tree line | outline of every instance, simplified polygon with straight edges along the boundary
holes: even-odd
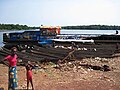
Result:
[[[75,29],[88,30],[120,30],[120,26],[118,26],[112,25],[114,26],[110,25],[81,25],[77,26],[63,26],[60,28],[65,29]],[[39,27],[30,27],[26,25],[12,24],[0,24],[0,30],[24,30],[35,29],[39,29]]]
[[[26,25],[13,24],[0,24],[0,30],[23,30],[34,29],[38,29],[40,27],[30,27]]]
[[[106,25],[83,25],[81,26],[63,26],[62,29],[81,29],[86,30],[84,29],[91,30],[120,30],[120,26],[117,26],[113,25],[115,26],[110,25],[112,26]]]

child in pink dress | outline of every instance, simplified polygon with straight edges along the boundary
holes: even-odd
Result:
[[[33,65],[30,63],[32,62],[28,62],[26,65],[26,69],[27,73],[26,72],[27,80],[27,90],[29,87],[29,81],[31,83],[32,89],[33,90],[34,90],[33,86],[32,77],[32,71]]]

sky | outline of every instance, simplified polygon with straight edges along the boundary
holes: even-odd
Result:
[[[120,0],[0,0],[0,23],[5,24],[21,24],[31,26],[40,26],[42,23],[42,25],[53,26],[58,26],[83,25],[120,25]]]

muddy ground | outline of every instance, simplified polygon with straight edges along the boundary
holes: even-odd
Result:
[[[80,64],[89,64],[93,66],[99,66],[108,65],[110,69],[110,71],[95,70],[93,69],[82,66],[79,66],[78,70],[76,70],[76,67],[69,67],[69,69],[65,69],[66,68],[64,66],[62,71],[58,69],[54,68],[56,67],[54,63],[51,62],[47,64],[49,65],[44,65],[44,68],[40,69],[34,69],[33,72],[33,79],[35,90],[120,90],[120,59],[118,56],[117,58],[103,59],[100,60],[96,59],[87,58],[80,61]],[[8,82],[8,67],[2,64],[0,64],[0,88],[5,88],[3,89],[7,90]],[[18,81],[19,85],[18,88],[22,90],[22,89],[26,89],[26,72],[25,67],[21,66],[19,66],[17,67],[18,75]],[[68,68],[68,66],[66,67],[67,68]]]

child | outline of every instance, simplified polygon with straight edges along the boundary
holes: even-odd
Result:
[[[29,60],[27,64],[26,63],[26,68],[27,74],[26,72],[27,78],[27,90],[29,89],[29,81],[31,83],[32,89],[33,90],[34,90],[33,86],[32,77],[32,70],[33,66]]]

